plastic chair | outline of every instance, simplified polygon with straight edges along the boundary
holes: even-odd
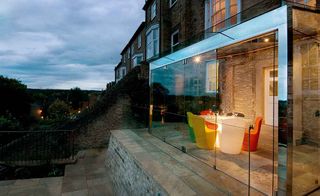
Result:
[[[222,129],[220,134],[219,132],[220,140],[220,151],[224,153],[231,154],[240,154],[242,149],[245,131],[245,129],[247,126],[247,124],[245,120],[241,118],[232,117],[232,118],[221,119],[221,123]]]
[[[204,111],[200,111],[200,115],[207,115],[212,113],[212,111],[210,110],[202,110]]]
[[[255,121],[255,125],[253,130],[250,131],[250,135],[248,130],[245,131],[245,133],[243,143],[242,150],[247,151],[249,151],[249,136],[250,138],[250,152],[253,152],[257,150],[258,142],[261,129],[262,122],[263,118],[261,117],[257,117]]]
[[[189,136],[190,140],[195,143],[196,139],[195,141],[195,136],[192,123],[191,118],[192,115],[193,117],[193,113],[189,112],[187,112],[187,118],[188,124]]]
[[[194,115],[191,116],[191,120],[193,127],[193,128],[195,135],[196,143],[197,147],[210,150],[214,149],[214,143],[215,145],[217,131],[215,130],[209,129],[205,124],[205,120],[201,117]]]

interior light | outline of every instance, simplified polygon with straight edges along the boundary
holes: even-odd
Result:
[[[194,58],[195,63],[199,63],[201,60],[201,59],[198,55],[196,58],[195,56],[195,60]]]

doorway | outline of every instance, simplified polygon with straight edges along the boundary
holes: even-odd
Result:
[[[265,69],[264,86],[264,108],[265,124],[267,125],[271,125],[278,126],[278,69],[276,68],[270,67]]]

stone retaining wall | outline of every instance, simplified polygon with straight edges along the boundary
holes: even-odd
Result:
[[[142,168],[133,156],[127,150],[121,143],[117,138],[111,135],[109,143],[109,147],[107,153],[107,158],[106,165],[111,173],[110,175],[113,183],[114,190],[117,196],[118,195],[158,195],[156,196],[168,195],[166,191],[144,170]]]

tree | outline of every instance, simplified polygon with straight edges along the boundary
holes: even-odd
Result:
[[[88,99],[88,95],[82,91],[79,87],[76,87],[71,89],[68,96],[68,100],[72,107],[72,109],[77,110],[82,107],[81,106],[81,105],[83,101],[87,101]]]
[[[48,117],[53,120],[64,120],[68,118],[69,117],[70,109],[69,104],[68,106],[65,102],[58,99],[57,99],[49,106],[48,113]]]
[[[6,77],[0,76],[0,90],[1,94],[0,99],[0,116],[11,116],[15,119],[16,119],[21,123],[24,125],[27,125],[29,121],[31,105],[31,95],[30,97],[27,91],[27,86],[23,84],[19,81],[15,79],[11,79]]]

